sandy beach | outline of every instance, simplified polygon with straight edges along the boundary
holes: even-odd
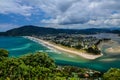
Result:
[[[68,49],[61,47],[57,45],[51,43],[47,41],[42,40],[37,38],[28,36],[24,36],[24,38],[26,38],[36,42],[41,43],[47,47],[50,47],[54,49],[62,51],[68,53],[74,54],[87,59],[91,59],[92,60],[102,56],[103,54],[98,55],[94,55],[86,53],[81,52]]]

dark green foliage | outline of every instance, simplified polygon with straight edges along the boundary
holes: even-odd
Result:
[[[82,49],[83,47],[83,46],[79,44],[79,45],[74,46],[74,48],[78,49]]]
[[[38,65],[42,67],[48,67],[46,68],[55,67],[54,61],[49,57],[48,56],[47,54],[38,52],[39,53],[34,54],[36,55],[30,54],[26,56],[22,56],[24,57],[18,58],[23,61],[25,61],[23,62],[27,65],[33,66],[33,67]]]
[[[0,49],[0,61],[7,57],[8,57],[8,51],[3,49]]]
[[[8,51],[3,49],[0,49],[0,57],[8,57]]]
[[[6,80],[4,79],[10,78],[10,80],[25,80],[23,79],[28,80],[38,80],[45,79],[47,75],[47,78],[52,77],[54,73],[55,72],[53,72],[56,67],[53,60],[46,55],[47,54],[41,53],[37,53],[35,54],[30,54],[30,55],[19,58],[8,58],[3,60],[5,61],[1,61],[0,64],[0,80]]]
[[[112,68],[110,70],[105,73],[104,74],[103,76],[104,80],[120,80],[120,69]],[[119,64],[118,63],[118,65],[119,65]]]
[[[25,26],[18,28],[13,29],[1,34],[2,36],[2,34],[8,36],[26,36],[39,35],[53,34],[55,34],[59,33],[59,30],[51,28],[37,27],[38,26],[27,25],[29,26]]]
[[[101,53],[101,52],[97,47],[93,48],[94,47],[88,47],[90,48],[86,49],[87,52],[92,54],[96,54],[96,55]]]

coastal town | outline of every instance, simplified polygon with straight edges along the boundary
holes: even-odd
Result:
[[[41,39],[53,42],[57,44],[59,44],[69,47],[79,49],[86,49],[95,45],[95,44],[100,40],[94,37],[86,37],[80,34],[60,34],[56,35],[49,35],[42,37],[44,36],[40,37]]]
[[[95,37],[89,36],[78,34],[60,34],[54,35],[56,34],[52,35],[48,34],[50,35],[42,36],[36,36],[36,37],[41,39],[47,41],[54,43],[58,45],[65,46],[65,47],[74,49],[79,50],[83,50],[87,52],[88,53],[92,54],[97,55],[101,54],[101,52],[98,47],[99,44],[103,41],[107,41],[111,40],[106,38],[100,39],[99,39]]]
[[[33,41],[41,44],[41,43],[47,47],[49,47],[53,49],[59,50],[66,53],[71,53],[87,59],[95,59],[101,57],[103,54],[102,55],[101,51],[98,46],[101,42],[109,41],[110,39],[105,38],[101,39],[99,39],[95,37],[90,36],[88,37],[89,36],[86,37],[85,35],[77,34],[59,34],[55,35],[54,33],[54,35],[48,34],[50,35],[38,36],[33,35],[31,36],[25,36],[23,37],[29,39]]]

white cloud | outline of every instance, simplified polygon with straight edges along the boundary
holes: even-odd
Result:
[[[86,24],[90,25],[88,24],[93,25],[97,25],[95,26],[100,25],[104,23],[104,20],[88,20],[90,21]]]
[[[41,11],[45,13],[45,15],[51,17],[48,19],[44,19],[40,21],[43,23],[47,23],[64,24],[71,24],[90,25],[88,24],[95,26],[109,25],[110,26],[120,26],[120,19],[119,21],[120,15],[120,0],[86,0],[0,0],[0,13],[6,14],[11,13],[20,14],[24,16],[33,16],[30,14],[34,14],[34,11],[37,10],[39,11],[37,12],[41,12]]]
[[[49,19],[47,19],[40,22],[49,23],[68,24],[87,24],[89,23],[93,25],[100,25],[104,24],[105,25],[114,25],[112,26],[116,25],[120,25],[118,24],[119,20],[117,19],[112,19],[112,20],[109,18],[118,18],[120,17],[119,13],[120,15],[120,7],[119,3],[120,1],[116,0],[108,0],[110,1],[104,0],[63,0],[65,1],[61,0],[49,0],[45,1],[42,1],[38,3],[44,5],[44,7],[39,6],[39,8],[46,12],[48,16],[49,15],[53,16],[52,18],[48,20]],[[66,6],[63,5],[67,4],[66,5]],[[110,22],[113,21],[112,23]]]
[[[112,26],[120,26],[120,19],[115,18],[117,19],[113,18],[108,18],[110,19],[105,19],[95,20],[91,20],[86,24],[90,25],[94,25],[99,26],[99,25],[103,26],[107,26],[106,25],[111,27]]]
[[[25,16],[30,16],[31,14],[31,12],[32,6],[28,6],[23,4],[21,4],[21,0],[0,0],[0,13],[3,14],[7,14],[11,13],[18,14]]]
[[[120,26],[120,19],[107,19],[109,20],[105,20],[104,23],[108,25]]]

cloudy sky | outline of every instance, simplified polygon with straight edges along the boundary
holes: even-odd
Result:
[[[98,28],[119,27],[120,27],[120,0],[0,0],[0,31],[5,31],[9,29],[25,25],[35,25],[47,27],[62,28],[69,28],[76,29],[96,27]]]

